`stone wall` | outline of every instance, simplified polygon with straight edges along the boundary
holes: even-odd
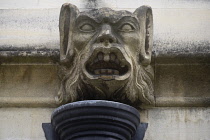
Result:
[[[59,60],[59,34],[58,27],[59,11],[62,4],[68,2],[77,5],[82,10],[100,7],[110,7],[116,10],[126,10],[133,11],[138,7],[142,5],[149,5],[153,8],[154,26],[153,66],[155,71],[155,85],[156,107],[142,110],[142,121],[150,123],[146,135],[146,140],[186,140],[190,139],[195,140],[208,140],[210,136],[210,43],[210,1],[206,0],[183,0],[179,1],[167,0],[159,0],[155,1],[149,0],[63,0],[21,0],[17,1],[7,0],[0,0],[0,108],[0,113],[2,116],[0,120],[0,140],[44,140],[44,134],[41,127],[41,123],[50,121],[50,116],[53,108],[57,106],[54,99],[59,89],[59,78],[57,74],[57,68]]]

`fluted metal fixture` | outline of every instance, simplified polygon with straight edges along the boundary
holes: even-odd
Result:
[[[51,117],[51,123],[56,133],[57,133],[61,140],[119,140],[131,140],[135,134],[136,130],[140,123],[140,118],[138,110],[128,105],[116,102],[101,100],[85,100],[87,101],[82,101],[70,103],[65,105],[61,106],[54,111]]]

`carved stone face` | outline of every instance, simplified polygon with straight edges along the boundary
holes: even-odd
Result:
[[[62,77],[61,87],[58,96],[58,103],[66,103],[80,100],[95,99],[101,99],[117,101],[129,104],[136,107],[142,104],[154,104],[153,90],[153,86],[152,82],[153,78],[153,73],[150,64],[151,59],[152,37],[153,28],[152,17],[152,12],[150,7],[144,6],[140,7],[133,13],[126,11],[115,11],[108,8],[104,8],[81,12],[73,5],[69,4],[64,4],[61,9],[59,26],[60,30],[61,47],[60,51],[61,53],[60,57],[61,61],[61,79]]]

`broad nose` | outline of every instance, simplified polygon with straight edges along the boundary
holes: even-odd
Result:
[[[115,36],[113,35],[112,30],[110,25],[106,24],[104,25],[103,25],[100,33],[99,34],[97,38],[97,43],[102,43],[106,46],[111,43],[117,43],[117,40]]]

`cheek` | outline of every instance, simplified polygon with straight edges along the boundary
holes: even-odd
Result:
[[[126,34],[122,35],[122,39],[124,44],[125,42],[126,50],[129,50],[132,55],[135,56],[138,54],[140,47],[139,49],[140,43],[140,38],[138,34],[134,33],[130,34],[132,33],[128,34]]]
[[[94,34],[87,33],[89,34],[74,34],[73,39],[73,43],[75,48],[78,48],[76,49],[80,51],[83,50],[85,48],[92,38]]]

